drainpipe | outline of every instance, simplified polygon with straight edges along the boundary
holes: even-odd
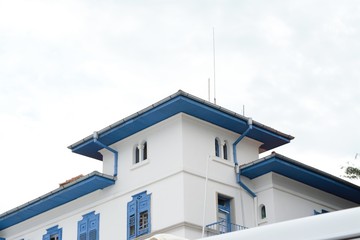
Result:
[[[112,176],[117,177],[118,171],[118,152],[112,148],[111,148],[108,146],[99,141],[98,140],[99,137],[97,132],[95,131],[93,134],[93,139],[94,143],[95,143],[111,152],[114,154],[114,175]]]
[[[239,165],[237,159],[236,145],[250,132],[253,126],[252,125],[252,120],[250,117],[248,120],[248,127],[244,133],[233,143],[233,157],[235,165],[236,179],[238,184],[244,189],[254,198],[256,197],[256,194],[247,187],[241,180],[240,176],[241,174]]]
[[[252,125],[252,120],[250,117],[248,120],[248,127],[244,133],[233,143],[233,157],[235,165],[236,179],[238,184],[244,189],[253,197],[254,203],[254,214],[255,226],[257,226],[257,197],[255,193],[241,181],[241,172],[240,167],[237,160],[237,155],[236,146],[251,130],[253,126]],[[244,216],[243,214],[243,223],[245,226],[245,221]]]

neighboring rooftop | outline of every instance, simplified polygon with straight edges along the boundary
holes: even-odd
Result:
[[[241,175],[249,178],[250,180],[270,172],[274,172],[312,187],[319,189],[323,191],[348,200],[358,204],[360,204],[360,187],[330,174],[304,164],[274,152],[271,155],[241,166]]]
[[[178,92],[148,107],[105,128],[98,131],[99,140],[108,146],[142,130],[179,113],[185,113],[189,115],[240,134],[244,133],[248,126],[248,118],[244,116],[226,109],[222,107],[194,96],[180,90]],[[294,137],[276,130],[272,128],[255,121],[253,121],[253,130],[246,136],[263,143],[260,147],[260,152],[270,150],[290,142]],[[102,148],[94,142],[92,134],[69,146],[72,151],[79,154],[100,160],[102,160],[102,155],[98,152]]]
[[[0,215],[0,231],[4,229],[19,223],[52,209],[67,203],[97,190],[105,188],[114,184],[115,182],[115,178],[95,171],[88,175],[80,177],[74,179],[68,183],[64,184],[60,187],[40,197],[18,207],[4,213]]]

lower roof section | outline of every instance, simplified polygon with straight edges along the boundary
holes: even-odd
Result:
[[[300,182],[310,186],[345,199],[355,203],[360,204],[360,187],[344,180],[322,171],[276,153],[272,153],[272,154],[264,158],[259,159],[251,163],[241,166],[241,175],[249,178],[250,180],[270,172],[274,172],[289,178]]]
[[[18,207],[11,210],[0,215],[0,231],[38,215],[52,209],[67,203],[78,198],[95,191],[101,189],[105,188],[114,184],[115,182],[115,178],[111,176],[105,175],[96,171],[85,176],[80,178],[75,181],[62,186],[61,187],[42,196]]]

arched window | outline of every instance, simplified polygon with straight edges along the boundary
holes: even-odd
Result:
[[[261,219],[265,219],[266,217],[266,209],[265,205],[261,205],[260,210],[261,215]]]
[[[217,138],[215,138],[215,155],[218,157],[220,157],[220,146],[219,139]]]
[[[143,144],[143,153],[142,160],[146,160],[147,158],[147,143],[146,140]]]
[[[134,148],[134,152],[135,156],[134,163],[136,164],[140,162],[140,151],[138,146],[136,145]]]
[[[223,146],[223,158],[227,160],[228,158],[228,149],[226,141]]]

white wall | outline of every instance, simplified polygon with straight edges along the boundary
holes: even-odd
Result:
[[[183,145],[185,180],[185,221],[199,226],[203,226],[203,217],[205,213],[205,225],[216,222],[217,220],[217,198],[218,194],[226,196],[232,199],[232,222],[241,225],[251,227],[255,225],[254,212],[254,201],[252,197],[242,189],[236,181],[236,177],[234,167],[232,145],[240,135],[184,114],[183,117]],[[257,159],[260,143],[246,138],[244,138],[237,146],[238,161],[242,164]],[[222,156],[218,157],[215,156],[215,138],[219,138],[221,143],[227,140],[228,146],[228,160],[223,159]],[[204,199],[206,195],[205,212],[204,214]],[[205,194],[205,186],[206,178],[208,178]],[[192,235],[184,237],[190,238],[194,236],[193,232]],[[199,230],[198,234],[202,233]]]
[[[275,173],[269,173],[253,180],[256,192],[258,196],[258,207],[262,204],[266,205],[267,217],[265,220],[260,220],[260,215],[258,215],[259,225],[266,223],[274,223],[313,215],[315,210],[321,212],[322,209],[329,211],[334,211],[359,206],[354,203],[317,189]]]

